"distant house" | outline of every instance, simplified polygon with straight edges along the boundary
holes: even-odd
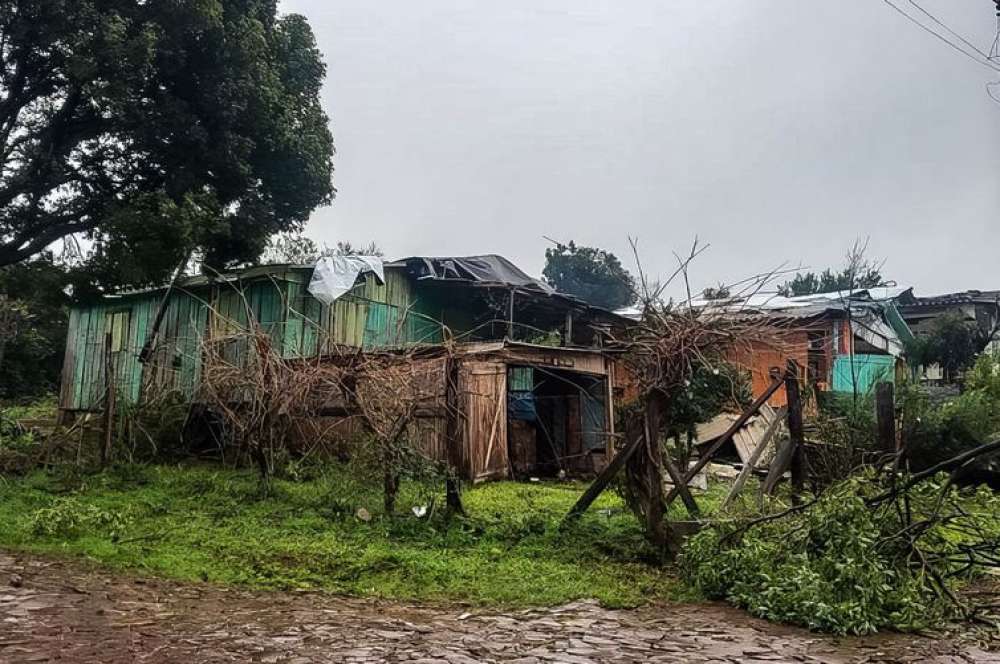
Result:
[[[529,276],[501,256],[415,257],[375,265],[383,274],[365,270],[327,305],[312,285],[314,265],[266,265],[209,276],[183,278],[171,292],[163,287],[120,293],[71,308],[59,403],[64,421],[103,409],[110,376],[120,403],[135,403],[170,392],[188,400],[197,400],[204,344],[226,343],[225,353],[237,364],[250,353],[245,345],[233,340],[233,332],[257,325],[285,358],[320,358],[346,348],[365,350],[422,347],[430,359],[446,340],[454,350],[455,365],[448,370],[442,362],[435,371],[454,371],[459,379],[464,414],[457,447],[445,440],[449,426],[442,413],[430,413],[414,427],[426,448],[439,456],[450,456],[466,477],[473,479],[565,470],[590,470],[601,463],[611,444],[614,360],[602,347],[607,336],[630,321],[610,312],[592,307]],[[147,362],[139,361],[140,350],[153,339]],[[162,323],[153,338],[153,322],[163,305]]]
[[[978,328],[985,335],[994,334],[1000,327],[1000,290],[989,291],[971,290],[932,296],[915,296],[911,288],[900,293],[896,298],[896,303],[901,314],[913,332],[915,336],[925,336],[932,332],[935,321],[946,315],[955,316]],[[941,381],[945,378],[943,370],[937,365],[922,368],[922,379],[930,381]],[[996,346],[995,340],[991,343]]]
[[[917,336],[929,333],[935,319],[945,315],[957,315],[968,322],[976,325],[984,332],[988,333],[996,328],[1000,319],[1000,290],[988,291],[972,290],[933,296],[915,297],[912,287],[900,293],[895,299],[899,311],[913,332]]]
[[[880,381],[894,382],[906,367],[903,357],[904,345],[912,334],[893,302],[894,290],[881,288],[847,293],[830,293],[791,297],[784,297],[774,293],[756,293],[747,297],[695,301],[693,306],[721,308],[730,314],[762,316],[777,329],[776,343],[756,343],[734,351],[734,362],[751,369],[753,394],[761,394],[771,382],[770,371],[773,367],[783,368],[789,360],[794,360],[801,368],[804,380],[818,392],[849,393],[867,393]],[[773,407],[787,404],[783,388],[769,400]]]

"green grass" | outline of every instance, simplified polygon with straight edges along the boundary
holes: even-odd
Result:
[[[49,395],[47,396],[24,403],[14,403],[6,404],[0,403],[0,415],[11,420],[32,419],[55,419],[58,412],[58,400],[56,395]]]
[[[559,529],[561,519],[585,487],[579,483],[490,483],[467,489],[463,495],[468,517],[445,520],[440,509],[428,518],[418,519],[409,512],[412,505],[428,504],[439,491],[405,483],[395,519],[376,516],[367,523],[354,516],[359,506],[377,514],[381,495],[342,467],[330,466],[307,481],[275,480],[269,493],[263,495],[254,473],[203,466],[125,466],[95,475],[63,477],[37,472],[22,478],[0,479],[0,547],[52,555],[81,557],[110,568],[143,572],[183,580],[198,580],[268,589],[314,588],[356,595],[494,605],[542,605],[593,597],[610,606],[632,606],[651,600],[676,598],[682,590],[669,571],[654,564],[637,522],[613,492],[606,492],[574,527]],[[709,491],[706,504],[715,503],[720,490]]]

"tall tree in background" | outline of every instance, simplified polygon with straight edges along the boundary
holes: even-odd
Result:
[[[300,233],[284,233],[272,237],[261,257],[262,263],[279,264],[311,264],[324,257],[340,255],[354,255],[383,256],[383,252],[375,242],[356,246],[347,241],[338,241],[334,247],[325,244],[320,245],[310,238]]]
[[[634,278],[622,265],[619,259],[612,253],[599,249],[575,245],[572,241],[567,244],[556,243],[555,247],[546,249],[546,262],[543,272],[544,280],[561,292],[572,294],[593,305],[612,310],[633,304],[637,298]]]
[[[786,297],[835,292],[851,292],[886,285],[886,281],[881,273],[883,262],[871,260],[865,256],[868,242],[857,239],[846,256],[845,267],[838,272],[829,268],[818,274],[814,272],[797,273],[793,278],[777,287],[779,294]]]
[[[314,208],[332,199],[332,138],[318,96],[326,71],[307,21],[299,15],[277,16],[277,0],[0,0],[0,266],[21,262],[41,252],[55,240],[74,234],[90,238],[87,266],[95,283],[106,286],[160,280],[194,248],[202,249],[206,263],[216,268],[257,258],[272,233],[300,229]]]

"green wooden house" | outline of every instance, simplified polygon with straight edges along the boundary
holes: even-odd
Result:
[[[493,255],[457,258],[414,257],[384,264],[384,283],[370,273],[360,276],[353,289],[327,307],[309,293],[312,265],[264,265],[214,276],[198,276],[181,279],[169,293],[166,287],[126,292],[72,307],[60,392],[60,409],[65,415],[102,410],[110,376],[120,401],[133,404],[151,392],[175,391],[189,399],[197,395],[204,344],[257,324],[286,358],[313,357],[331,352],[335,347],[378,348],[441,343],[444,338],[472,342],[508,339],[581,347],[599,346],[603,334],[622,319],[558,292],[525,274],[504,258]],[[147,362],[140,362],[139,353],[152,336],[153,322],[161,305],[166,308]],[[237,343],[224,351],[237,360],[248,351]]]

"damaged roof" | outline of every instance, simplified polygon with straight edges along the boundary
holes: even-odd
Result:
[[[990,290],[984,291],[975,289],[959,292],[930,296],[915,296],[911,288],[901,293],[897,299],[900,306],[909,307],[929,307],[971,304],[997,304],[1000,299],[1000,290]]]
[[[890,303],[905,290],[889,286],[849,292],[833,292],[787,297],[774,292],[757,292],[744,296],[737,296],[721,299],[694,299],[690,305],[695,308],[718,309],[722,311],[736,313],[756,313],[786,318],[806,318],[818,316],[828,313],[844,313],[849,305],[852,312],[861,309],[874,307],[879,308],[885,304]]]
[[[419,280],[457,281],[476,282],[486,284],[500,284],[520,287],[547,293],[557,293],[553,287],[540,280],[531,277],[518,268],[515,264],[502,256],[494,254],[462,257],[431,257],[413,256],[385,263],[386,268],[403,267],[408,268],[413,276]]]
[[[711,309],[727,314],[759,315],[783,321],[807,321],[826,318],[846,318],[849,312],[855,334],[877,347],[893,355],[900,355],[903,351],[904,343],[913,337],[912,333],[894,304],[896,298],[906,290],[895,287],[880,287],[850,292],[833,292],[787,297],[774,293],[757,292],[744,297],[734,297],[716,300],[692,300],[691,307]]]

